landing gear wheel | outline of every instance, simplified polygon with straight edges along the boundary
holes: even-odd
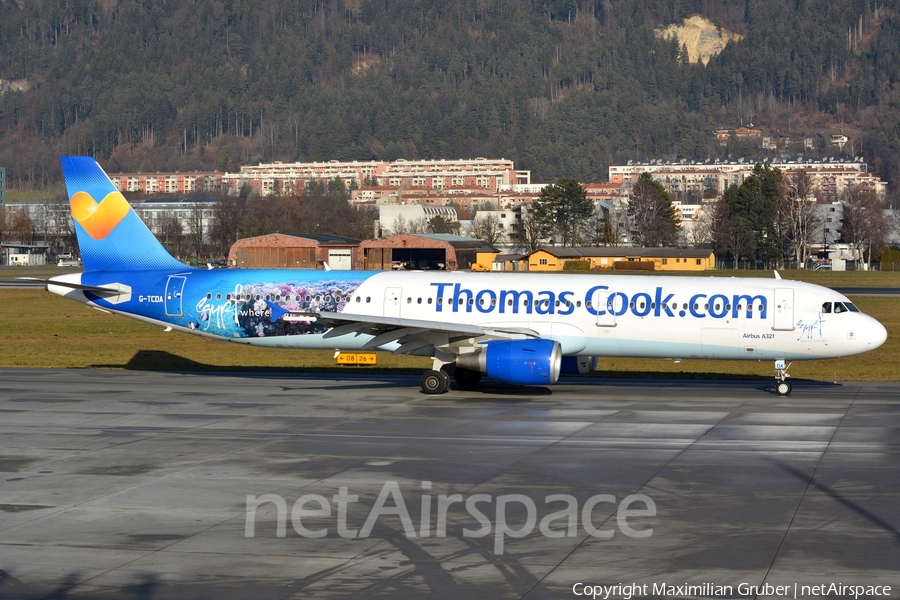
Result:
[[[785,381],[781,381],[783,382],[778,382],[776,386],[776,390],[779,396],[787,396],[792,392],[792,387],[790,383]]]
[[[454,374],[454,378],[456,382],[460,387],[469,389],[477,387],[482,377],[482,373],[478,371],[473,370],[460,367],[456,367]]]
[[[420,382],[422,391],[427,394],[434,395],[441,394],[447,391],[449,387],[449,376],[442,371],[434,370],[428,370],[422,376]]]

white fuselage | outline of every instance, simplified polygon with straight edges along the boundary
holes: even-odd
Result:
[[[446,272],[332,272],[335,279],[349,273],[358,279],[341,312],[350,315],[379,316],[429,322],[526,329],[559,342],[565,355],[679,358],[700,358],[786,360],[827,358],[858,354],[879,347],[887,337],[883,325],[856,310],[846,297],[830,289],[806,283],[777,279],[704,277]],[[235,281],[303,282],[313,271],[194,270],[182,273],[184,305],[214,316],[205,321],[159,315],[133,304],[138,298],[161,297],[173,275],[146,276],[138,282],[124,281],[133,289],[128,303],[115,305],[101,300],[89,300],[80,292],[50,284],[51,291],[125,315],[181,330],[246,344],[287,348],[359,349],[372,337],[363,334],[324,338],[321,334],[237,337],[216,326],[236,316],[237,308],[224,300],[240,286]],[[94,274],[92,285],[122,283],[125,274]],[[853,308],[840,312],[830,310],[836,303]],[[396,344],[385,344],[383,350],[396,350]]]

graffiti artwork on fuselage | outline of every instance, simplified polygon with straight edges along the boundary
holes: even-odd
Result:
[[[199,330],[234,337],[259,337],[318,334],[326,332],[326,327],[312,320],[295,319],[282,319],[272,322],[271,313],[267,301],[276,304],[289,311],[330,312],[341,312],[361,281],[323,280],[317,281],[236,284],[233,292],[218,300],[205,295],[196,306]]]

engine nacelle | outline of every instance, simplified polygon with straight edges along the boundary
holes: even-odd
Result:
[[[560,373],[562,357],[560,344],[554,340],[537,339],[533,340],[495,340],[482,343],[483,350],[475,353],[459,355],[456,361],[458,366],[484,373],[493,378],[510,383],[528,385],[551,384],[556,383]]]
[[[596,369],[597,358],[592,356],[562,356],[561,373],[565,375],[583,375],[593,373]]]

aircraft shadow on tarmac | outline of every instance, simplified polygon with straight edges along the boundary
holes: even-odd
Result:
[[[156,350],[139,350],[126,364],[93,364],[92,368],[112,368],[139,371],[215,374],[232,377],[252,377],[256,375],[291,378],[301,375],[313,375],[326,378],[337,375],[343,382],[337,385],[330,383],[326,386],[330,390],[372,388],[418,387],[418,376],[415,371],[388,372],[369,368],[323,367],[305,368],[226,366],[199,362],[166,351]],[[680,374],[658,371],[639,373],[606,373],[600,371],[591,375],[566,377],[560,381],[568,385],[600,385],[604,382],[624,386],[691,387],[701,389],[708,386],[737,385],[751,386],[757,390],[775,394],[774,378],[760,379],[723,372],[692,373]],[[452,383],[451,390],[491,395],[522,396],[549,396],[554,393],[550,388],[509,384],[487,380],[475,390],[465,390]],[[791,382],[801,389],[819,388],[840,386],[840,383],[791,378]],[[373,384],[372,378],[379,380]]]

